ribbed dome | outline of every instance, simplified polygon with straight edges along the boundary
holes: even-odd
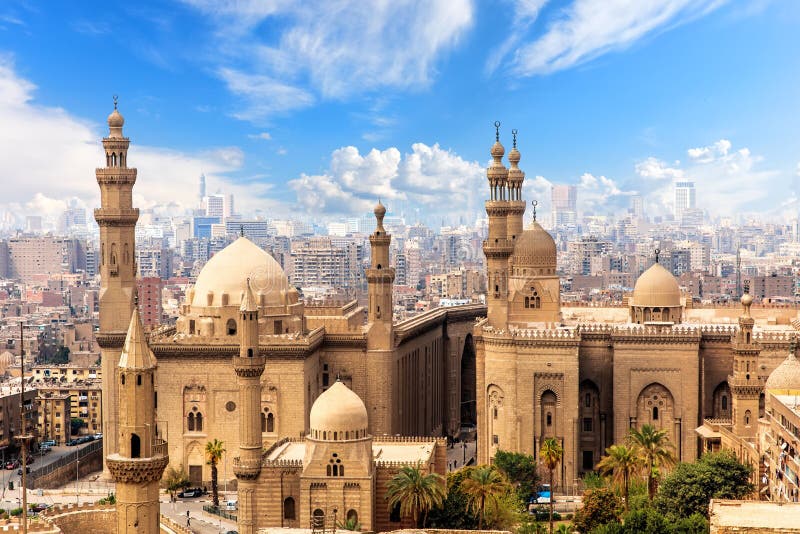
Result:
[[[789,355],[769,376],[765,385],[765,390],[775,394],[794,395],[800,395],[800,363],[792,350]]]
[[[681,307],[681,292],[677,281],[673,275],[658,263],[655,263],[640,276],[636,282],[633,294],[633,305],[639,307]]]
[[[327,440],[339,440],[365,436],[368,423],[368,415],[366,407],[360,397],[343,383],[338,380],[318,397],[311,408],[310,417],[310,428],[313,436]],[[334,438],[333,432],[337,433]]]
[[[0,366],[5,367],[9,366],[14,365],[16,359],[14,355],[9,351],[4,351],[0,356]]]
[[[272,256],[245,237],[240,237],[211,258],[202,269],[195,284],[192,306],[222,306],[222,295],[227,293],[227,305],[240,307],[246,281],[249,277],[254,294],[266,294],[266,305],[279,305],[282,301],[282,292],[289,292],[288,279],[280,266]],[[213,299],[209,305],[207,295],[213,292]]]
[[[533,221],[531,225],[522,233],[516,241],[512,258],[512,265],[515,267],[528,267],[550,269],[555,272],[557,261],[557,251],[555,242],[551,235],[537,222]]]

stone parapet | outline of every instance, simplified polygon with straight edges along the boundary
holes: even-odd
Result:
[[[127,458],[123,457],[118,454],[113,454],[106,457],[106,463],[111,474],[116,482],[129,483],[137,484],[151,482],[160,480],[164,470],[169,462],[169,457],[165,455],[146,458]]]

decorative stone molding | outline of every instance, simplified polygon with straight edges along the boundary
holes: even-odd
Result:
[[[156,481],[160,480],[164,470],[169,462],[169,457],[166,455],[147,458],[125,458],[117,454],[107,456],[106,461],[107,465],[112,476],[117,483],[129,483],[138,484]]]
[[[254,461],[244,460],[239,457],[235,457],[233,460],[233,470],[236,477],[241,480],[255,480],[261,472],[261,461],[259,460]]]
[[[259,378],[263,374],[265,366],[264,365],[256,366],[257,365],[249,366],[240,366],[235,363],[234,368],[236,375],[241,378]]]
[[[126,334],[125,332],[100,332],[95,334],[95,339],[100,347],[106,349],[121,349],[124,345]]]

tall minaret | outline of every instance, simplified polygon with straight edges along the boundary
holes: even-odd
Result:
[[[760,347],[754,343],[753,336],[754,319],[750,316],[750,307],[754,299],[749,293],[749,281],[744,282],[744,293],[741,298],[743,313],[738,320],[739,328],[734,339],[732,348],[733,360],[733,373],[727,378],[732,397],[731,401],[733,430],[736,435],[747,438],[755,438],[759,413],[759,399],[764,387],[764,382],[758,377],[758,359],[760,352]]]
[[[499,132],[500,122],[495,121],[496,141],[491,149],[493,161],[487,171],[487,176],[490,188],[490,199],[485,202],[486,211],[488,216],[488,237],[483,244],[483,250],[487,260],[487,276],[488,286],[487,291],[488,321],[491,326],[502,329],[507,328],[508,308],[507,298],[508,290],[509,259],[513,251],[513,243],[508,237],[507,219],[509,212],[509,203],[506,196],[506,190],[508,183],[508,171],[501,161],[504,155],[504,148],[499,139]]]
[[[99,331],[96,338],[101,348],[102,371],[104,378],[102,388],[103,402],[104,458],[118,450],[117,438],[118,432],[116,415],[118,411],[116,372],[125,334],[132,311],[136,281],[135,254],[135,227],[140,211],[132,206],[132,191],[137,175],[137,169],[127,167],[127,152],[131,140],[123,136],[122,130],[124,119],[117,109],[117,100],[115,95],[113,112],[108,116],[109,135],[102,141],[106,158],[106,167],[96,169],[96,178],[101,192],[101,207],[95,210],[95,218],[99,226],[100,236],[100,267],[101,284],[99,296]]]
[[[234,472],[238,482],[238,533],[243,534],[255,534],[257,530],[256,489],[258,476],[261,470],[262,452],[263,447],[261,429],[261,379],[265,366],[265,357],[261,355],[259,348],[258,313],[257,301],[253,293],[248,278],[240,309],[240,348],[239,355],[233,358],[233,365],[237,378],[239,405],[239,456],[233,459]]]
[[[382,224],[387,210],[379,201],[374,210],[376,221],[376,229],[369,237],[371,248],[371,266],[366,271],[368,286],[367,362],[367,377],[391,376],[393,361],[393,306],[392,295],[395,271],[390,265],[389,251],[391,238]],[[367,404],[375,408],[369,419],[371,434],[376,435],[385,433],[393,434],[393,393],[383,380],[369,380],[367,384]]]
[[[117,533],[160,534],[159,483],[165,468],[169,461],[166,442],[158,438],[155,418],[155,398],[154,379],[157,363],[147,344],[143,327],[137,308],[135,308],[130,319],[130,324],[118,364],[118,372],[110,376],[118,376],[119,386],[118,438],[119,451],[106,457],[107,466],[116,484]]]
[[[526,206],[525,202],[522,198],[522,190],[525,174],[518,166],[521,156],[517,146],[517,136],[518,130],[512,130],[513,140],[513,146],[508,156],[510,167],[508,171],[508,204],[507,235],[513,245],[524,229],[524,223],[523,218]]]

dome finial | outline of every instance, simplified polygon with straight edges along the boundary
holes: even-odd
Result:
[[[660,253],[661,252],[660,248],[656,248],[654,252],[655,252],[655,263],[659,263],[659,259]]]
[[[118,95],[115,94],[112,96],[113,98],[114,111],[118,109]]]
[[[501,124],[500,121],[496,121],[495,120],[494,125],[496,129],[496,142],[499,142],[499,128]]]
[[[536,222],[536,218],[537,216],[536,212],[538,204],[538,200],[534,200],[531,202],[533,210],[532,212],[533,218],[533,222]]]
[[[243,225],[240,225],[240,237],[244,237],[245,233],[244,234],[244,229]]]
[[[518,130],[516,129],[512,129],[513,145],[512,149],[513,148],[517,148],[517,138]]]

